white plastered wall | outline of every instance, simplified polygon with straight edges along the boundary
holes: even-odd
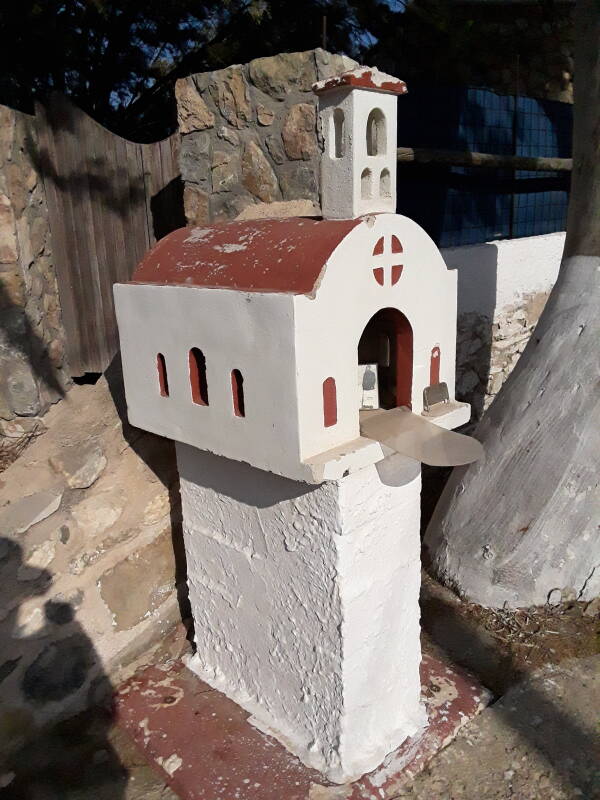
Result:
[[[396,159],[397,95],[353,88],[332,90],[319,96],[319,105],[321,124],[325,145],[321,163],[321,180],[322,212],[325,219],[347,219],[374,212],[394,212],[396,207]],[[370,112],[378,108],[385,117],[385,151],[377,155],[367,155],[367,123]],[[337,107],[344,113],[343,157],[335,156],[335,135],[334,112]],[[361,175],[366,168],[371,172],[371,197],[362,198]],[[380,178],[384,169],[389,172],[389,192],[383,197],[380,191]]]
[[[420,702],[420,654],[418,594],[420,571],[419,528],[420,465],[398,456],[355,473],[344,479],[311,487],[182,445],[177,445],[190,593],[198,651],[189,664],[202,678],[253,714],[256,725],[272,734],[306,763],[338,782],[353,779],[377,766],[384,757],[425,722]]]
[[[296,330],[296,357],[301,458],[306,459],[359,437],[358,400],[356,371],[358,342],[367,323],[376,312],[384,308],[396,308],[406,316],[413,329],[413,364],[412,411],[420,414],[423,408],[423,389],[428,386],[431,350],[438,344],[441,349],[440,380],[447,383],[451,399],[454,398],[456,341],[456,273],[448,270],[436,246],[426,233],[412,220],[396,214],[382,214],[366,218],[344,239],[331,256],[315,298],[300,296],[294,297]],[[329,377],[336,379],[338,420],[336,425],[324,428],[322,382]],[[405,267],[396,286],[390,286],[391,263],[401,263]],[[389,251],[391,234],[398,236],[404,252],[393,256]],[[380,286],[374,278],[372,268],[382,264],[385,270],[385,286]],[[372,256],[375,244],[382,235],[386,239],[384,256]]]
[[[115,285],[115,295],[129,422],[142,429],[231,458],[249,462],[263,469],[301,477],[299,454],[293,307],[292,295],[251,293],[181,286]],[[188,354],[192,347],[198,347],[206,357],[208,406],[195,404],[191,397]],[[238,368],[243,376],[246,417],[234,416],[230,373]],[[156,360],[158,352],[165,356],[170,396],[160,396]]]

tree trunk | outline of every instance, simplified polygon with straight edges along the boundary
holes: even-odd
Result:
[[[576,54],[573,173],[565,249],[558,279],[526,350],[474,434],[486,448],[485,460],[453,471],[425,535],[425,544],[434,572],[462,595],[486,606],[528,606],[559,598],[561,590],[573,590],[581,600],[600,595],[600,1],[578,0],[576,15]]]

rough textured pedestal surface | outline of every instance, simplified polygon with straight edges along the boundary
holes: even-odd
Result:
[[[315,487],[284,478],[183,445],[177,445],[191,604],[194,618],[197,653],[189,665],[208,683],[226,694],[254,716],[256,725],[273,734],[304,762],[338,783],[354,778],[374,768],[391,751],[424,724],[419,681],[419,517],[420,467],[398,456],[345,477]]]

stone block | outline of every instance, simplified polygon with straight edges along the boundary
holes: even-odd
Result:
[[[251,82],[261,91],[277,100],[284,100],[291,91],[296,90],[308,92],[317,78],[313,51],[291,53],[283,53],[276,56],[260,58],[250,61],[248,69]]]
[[[257,117],[258,123],[262,126],[270,126],[273,122],[275,118],[275,112],[262,104],[258,104],[257,109]]]
[[[317,166],[306,164],[288,164],[280,171],[280,184],[284,200],[307,199],[318,201],[318,185]]]
[[[209,223],[209,197],[207,193],[196,186],[187,183],[184,188],[184,208],[187,221],[189,225],[202,225]]]
[[[92,485],[104,471],[107,461],[100,445],[92,441],[81,445],[64,446],[58,453],[50,457],[49,462],[54,470],[65,477],[70,488],[77,489],[85,489]]]
[[[318,154],[318,148],[316,130],[316,106],[312,103],[300,103],[291,107],[285,118],[282,129],[282,138],[287,156],[292,160],[309,160]]]
[[[15,217],[11,201],[5,194],[0,194],[0,263],[16,263],[18,259],[18,251],[15,222]]]
[[[128,630],[140,622],[162,604],[172,592],[175,586],[176,565],[170,527],[166,527],[154,541],[104,573],[99,581],[100,592],[103,600],[113,616],[113,626],[116,631]],[[136,587],[133,593],[131,587]]]
[[[201,183],[210,177],[210,163],[209,159],[210,145],[210,135],[206,132],[197,132],[186,135],[182,140],[179,162],[183,182]]]
[[[287,159],[283,147],[281,136],[278,134],[273,134],[266,137],[265,143],[268,151],[271,157],[276,164],[280,165],[285,163]]]
[[[264,202],[271,202],[279,198],[279,190],[277,178],[268,160],[260,146],[254,141],[250,141],[245,147],[242,160],[242,181],[245,188],[252,194]]]
[[[41,406],[38,385],[33,371],[29,363],[17,356],[10,364],[8,370],[4,369],[4,384],[2,393],[8,406],[14,415],[21,416],[36,416],[41,412]]]
[[[217,150],[213,152],[212,169],[212,188],[213,192],[220,192],[231,191],[241,186],[241,167],[239,153]]]
[[[19,219],[26,207],[28,202],[29,192],[25,183],[25,171],[21,164],[13,162],[5,166],[4,170],[8,192],[15,216]]]
[[[252,120],[252,110],[249,98],[248,87],[241,66],[236,65],[210,74],[209,91],[223,118],[231,125],[236,128],[246,127]]]
[[[31,527],[54,513],[59,507],[62,497],[62,493],[57,491],[42,491],[24,497],[0,509],[0,529],[3,535],[12,535],[24,533]]]
[[[124,508],[124,501],[121,495],[113,491],[106,491],[88,496],[74,507],[72,513],[74,520],[84,534],[88,536],[95,536],[109,529],[120,517]]]
[[[177,79],[175,90],[177,104],[179,131],[183,134],[188,134],[194,131],[201,131],[213,127],[215,120],[214,115],[200,95],[191,78]]]

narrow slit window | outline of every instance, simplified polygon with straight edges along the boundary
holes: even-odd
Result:
[[[157,353],[157,369],[160,393],[161,397],[169,397],[169,392],[168,380],[165,357],[162,353]]]
[[[189,371],[191,392],[193,401],[196,404],[207,406],[209,404],[208,397],[207,379],[206,370],[206,360],[202,351],[198,348],[192,348],[189,352]]]
[[[234,414],[238,417],[245,417],[245,408],[243,384],[244,380],[242,374],[238,368],[231,371],[231,382]]]
[[[372,178],[371,170],[367,168],[362,171],[361,177],[361,199],[367,199],[371,198],[372,194],[371,180]]]
[[[329,427],[334,426],[337,422],[337,400],[336,383],[334,377],[328,377],[323,383],[323,408],[324,426]]]
[[[344,113],[342,109],[336,108],[333,113],[334,133],[334,152],[335,158],[342,158],[344,155]]]

